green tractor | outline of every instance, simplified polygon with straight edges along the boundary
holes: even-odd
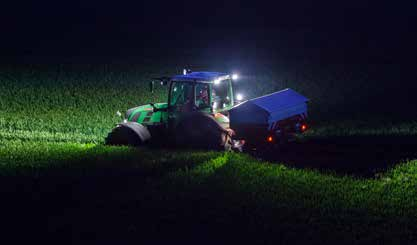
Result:
[[[251,147],[255,147],[286,142],[295,135],[302,133],[306,130],[307,106],[308,99],[291,89],[286,89],[264,96],[241,102],[241,96],[234,96],[233,83],[239,77],[230,74],[215,72],[195,72],[187,73],[155,79],[162,85],[169,86],[168,93],[168,101],[164,103],[151,103],[130,109],[126,112],[125,119],[111,131],[104,143],[111,145],[130,145],[137,146],[146,144],[162,146],[162,145],[224,150],[229,150],[233,149],[241,151],[244,144]],[[151,82],[151,92],[155,83]]]
[[[189,146],[192,147],[216,149],[225,149],[227,150],[241,146],[242,141],[232,140],[234,133],[230,128],[230,122],[228,116],[228,112],[237,102],[234,97],[232,81],[237,79],[237,75],[232,75],[216,72],[196,72],[188,73],[184,72],[184,75],[178,75],[171,77],[166,77],[155,79],[162,85],[169,86],[168,99],[167,103],[151,103],[130,109],[126,113],[124,121],[116,126],[109,134],[105,141],[108,145],[130,145],[137,146],[145,144]],[[154,81],[151,84],[151,91],[153,91]]]

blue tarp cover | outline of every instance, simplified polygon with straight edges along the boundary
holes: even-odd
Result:
[[[302,95],[291,89],[288,88],[268,95],[249,100],[252,103],[264,109],[270,113],[273,113],[281,109],[288,108],[304,103],[308,101],[308,99]]]
[[[286,89],[267,95],[249,100],[235,107],[230,110],[231,119],[231,123],[269,124],[270,125],[275,122],[297,115],[302,115],[306,116],[307,112],[307,98],[291,89]]]

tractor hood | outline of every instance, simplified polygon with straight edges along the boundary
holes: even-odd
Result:
[[[161,120],[161,111],[158,111],[154,112],[154,107],[158,109],[162,109],[167,108],[167,103],[155,103],[153,107],[151,104],[147,104],[133,108],[129,109],[126,113],[125,118],[129,121],[147,124],[153,123],[162,121]]]
[[[246,101],[234,107],[229,111],[230,115],[231,126],[238,124],[268,125],[270,125],[275,122],[289,118],[296,115],[306,116],[308,99],[302,95],[291,89],[287,89]]]

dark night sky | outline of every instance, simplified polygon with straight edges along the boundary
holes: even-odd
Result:
[[[269,54],[281,54],[287,50],[294,50],[287,55],[301,56],[305,53],[312,55],[319,53],[340,56],[345,56],[393,60],[415,60],[416,44],[417,3],[410,1],[318,1],[309,0],[264,2],[258,1],[228,1],[216,3],[212,1],[155,1],[135,1],[14,1],[12,5],[0,7],[0,25],[1,31],[0,52],[5,56],[31,55],[36,56],[49,55],[62,56],[75,54],[92,55],[103,53],[115,54],[140,53],[157,49],[160,53],[193,49],[214,49],[227,50],[233,54],[240,50],[262,52]]]

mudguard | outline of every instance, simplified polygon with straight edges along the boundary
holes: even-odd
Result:
[[[105,141],[105,144],[112,145],[132,145],[137,146],[141,145],[147,141],[151,139],[151,135],[148,129],[143,125],[136,122],[124,122],[119,124],[110,132]]]
[[[124,122],[118,124],[118,127],[126,127],[130,129],[138,135],[143,142],[144,142],[150,139],[151,137],[151,135],[149,131],[146,127],[139,123],[135,122]]]

